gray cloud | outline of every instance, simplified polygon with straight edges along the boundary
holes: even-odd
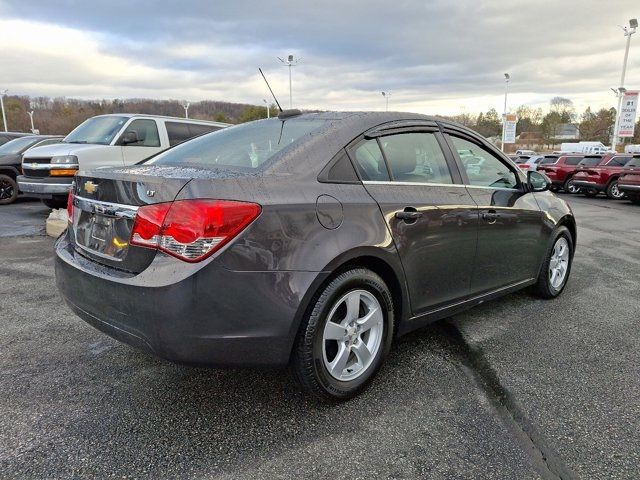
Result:
[[[512,92],[520,92],[524,100],[536,104],[555,94],[570,96],[580,105],[586,101],[611,102],[606,91],[618,81],[625,39],[616,25],[640,15],[640,6],[624,0],[524,1],[424,1],[310,2],[186,1],[164,4],[160,2],[66,2],[62,5],[44,1],[0,1],[1,19],[28,20],[57,25],[87,33],[97,44],[101,54],[115,56],[161,74],[146,78],[121,78],[105,71],[99,95],[124,97],[132,95],[163,96],[183,92],[197,94],[209,91],[236,101],[251,101],[266,94],[255,69],[264,66],[284,98],[287,74],[274,57],[292,52],[302,57],[302,64],[295,69],[295,95],[302,106],[320,108],[380,108],[379,90],[393,90],[392,101],[404,108],[457,110],[470,99],[483,108],[498,107],[503,88],[502,73],[508,70],[513,76]],[[5,51],[0,56],[3,65],[0,82],[41,88],[43,94],[73,94],[75,84],[79,85],[77,96],[91,95],[83,85],[100,82],[100,68],[91,68],[91,58],[76,59],[71,52],[40,52],[35,59],[22,62]],[[640,45],[633,50],[629,63],[628,87],[640,86]],[[53,71],[62,61],[66,73],[36,82],[33,65],[45,65]]]

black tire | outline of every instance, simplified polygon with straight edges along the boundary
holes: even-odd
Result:
[[[537,279],[536,284],[532,287],[532,291],[535,295],[545,299],[551,299],[556,297],[561,294],[565,287],[570,276],[574,251],[574,245],[572,237],[568,229],[563,226],[559,226],[555,231],[545,254],[545,258]],[[557,287],[552,286],[549,276],[549,272],[552,254],[556,243],[561,237],[567,240],[569,248],[569,253],[567,270],[564,278],[562,284]]]
[[[565,193],[571,194],[575,194],[580,193],[581,189],[573,184],[573,180],[570,176],[565,182],[563,186],[563,189]]]
[[[57,209],[66,208],[67,204],[67,197],[59,196],[54,196],[53,198],[49,199],[43,199],[42,202],[49,208],[53,209]]]
[[[619,200],[625,197],[625,194],[618,189],[618,179],[613,179],[615,180],[610,181],[606,189],[606,194],[609,199]]]
[[[367,387],[381,366],[390,348],[394,332],[394,311],[391,293],[383,280],[372,271],[362,268],[354,268],[339,274],[326,285],[314,299],[299,329],[292,356],[291,365],[295,377],[303,391],[323,401],[335,402],[349,399],[357,395]],[[349,381],[342,381],[333,377],[325,365],[323,354],[323,334],[329,313],[344,295],[355,290],[365,290],[374,296],[380,305],[383,317],[381,342],[371,363],[359,376]]]
[[[0,174],[0,205],[5,205],[13,203],[17,199],[19,190],[17,183],[15,179],[8,175]]]

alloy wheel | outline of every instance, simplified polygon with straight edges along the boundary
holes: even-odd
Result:
[[[619,190],[617,181],[611,185],[610,192],[612,196],[616,199],[621,199],[624,195],[624,193]]]
[[[374,295],[366,290],[353,290],[341,297],[331,308],[323,333],[322,344],[324,364],[329,374],[334,378],[341,381],[350,381],[360,376],[371,366],[382,344],[384,321],[384,317],[380,303]]]
[[[12,197],[14,193],[14,188],[10,181],[4,179],[0,179],[0,200],[4,200],[8,199]]]
[[[556,242],[553,248],[549,265],[549,280],[552,287],[557,290],[561,288],[568,272],[570,252],[569,243],[565,237],[559,237]]]

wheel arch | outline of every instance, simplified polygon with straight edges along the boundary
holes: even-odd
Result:
[[[0,165],[0,174],[11,176],[15,181],[17,179],[16,178],[19,174],[18,170],[15,167],[6,165]]]
[[[566,215],[557,222],[557,226],[565,226],[569,231],[571,235],[573,244],[573,250],[575,251],[577,240],[577,226],[574,217],[570,215]]]

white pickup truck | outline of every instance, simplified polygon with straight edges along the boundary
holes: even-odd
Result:
[[[159,116],[135,114],[110,114],[90,118],[77,127],[58,144],[33,148],[24,154],[22,162],[23,175],[17,177],[20,191],[28,195],[41,198],[46,205],[52,208],[62,208],[66,203],[67,195],[75,175],[80,169],[85,170],[108,166],[133,165],[170,147],[194,137],[230,126],[224,123]]]

